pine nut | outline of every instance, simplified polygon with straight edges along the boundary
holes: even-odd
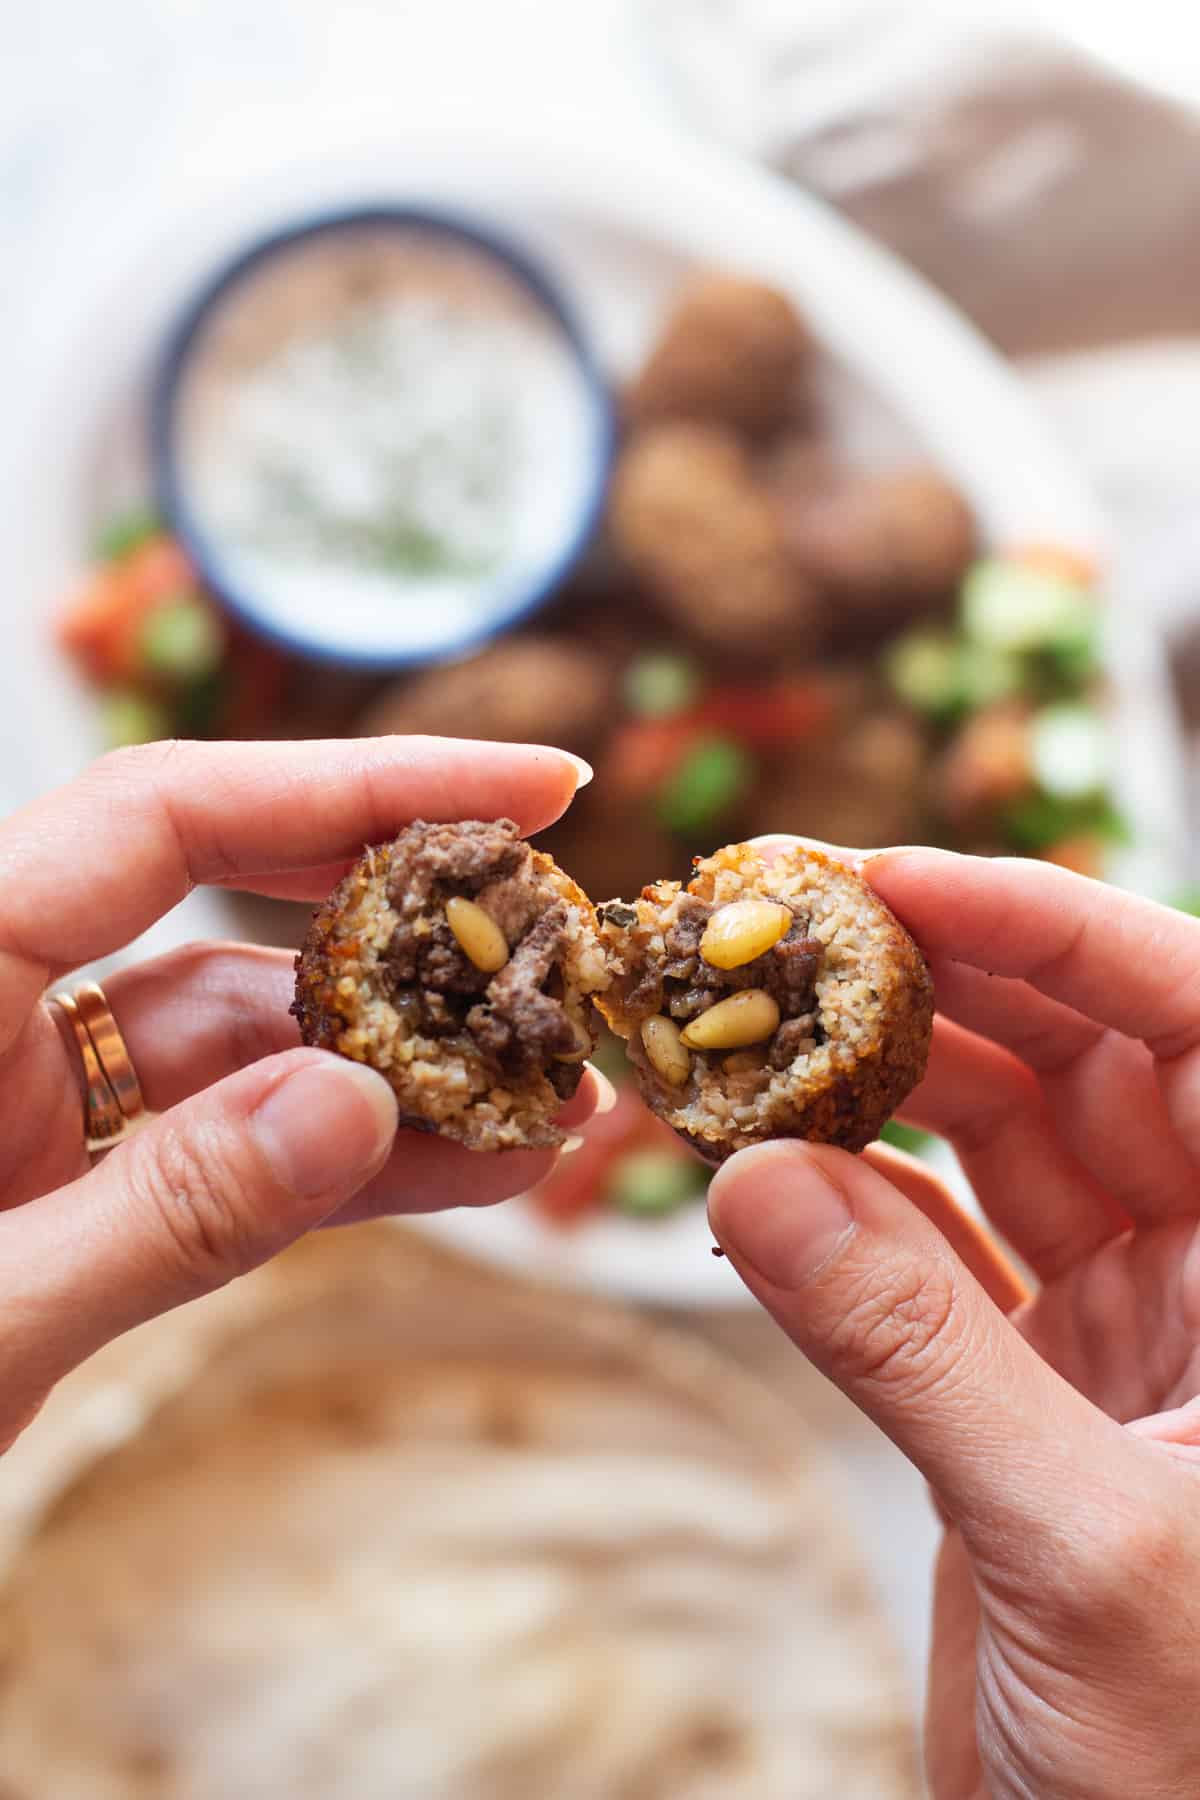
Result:
[[[742,966],[768,951],[788,933],[793,921],[790,909],[777,902],[750,899],[730,903],[716,911],[708,921],[700,946],[701,957],[711,966],[726,970]]]
[[[493,919],[477,903],[457,895],[446,902],[445,911],[447,922],[461,950],[476,967],[485,973],[494,973],[503,968],[509,958],[509,948],[503,933]]]
[[[641,1027],[642,1042],[651,1065],[662,1078],[673,1086],[682,1086],[687,1081],[691,1067],[691,1059],[683,1045],[679,1028],[671,1018],[661,1015],[645,1018]]]
[[[702,1050],[733,1050],[764,1042],[772,1036],[780,1024],[779,1006],[764,989],[747,989],[731,995],[691,1021],[681,1034],[681,1043],[688,1048]]]

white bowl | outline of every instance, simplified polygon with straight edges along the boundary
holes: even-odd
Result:
[[[161,511],[208,590],[259,634],[289,652],[345,667],[382,672],[467,654],[495,636],[519,624],[550,598],[586,549],[601,516],[615,441],[614,411],[604,375],[556,286],[515,239],[498,237],[466,213],[413,205],[350,205],[272,222],[266,233],[255,235],[189,297],[162,348],[150,398],[153,481]],[[529,489],[521,513],[534,528],[483,571],[427,582],[372,570],[367,581],[346,580],[344,568],[327,563],[301,568],[240,546],[213,519],[187,448],[188,395],[204,384],[214,326],[253,293],[264,275],[312,256],[333,257],[366,232],[375,243],[434,245],[470,260],[470,266],[521,299],[541,326],[539,374],[554,376],[549,444],[543,409],[536,462],[524,461]],[[504,360],[490,344],[482,374],[493,378],[498,366],[521,382],[510,345]],[[321,410],[325,467],[339,455],[327,436],[330,421]],[[245,467],[226,480],[235,497],[244,495]],[[229,469],[229,436],[209,455]],[[422,360],[421,386],[427,388],[427,364]]]

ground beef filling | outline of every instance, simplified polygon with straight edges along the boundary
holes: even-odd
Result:
[[[544,911],[514,950],[507,965],[489,981],[484,1002],[472,1008],[466,1018],[467,1029],[485,1052],[493,1057],[503,1069],[523,1073],[543,1066],[549,1059],[571,1055],[576,1048],[576,1031],[559,998],[547,989],[565,950],[568,916],[567,904],[559,899]]]
[[[765,1050],[772,1068],[786,1069],[805,1043],[821,1043],[825,1036],[816,1016],[816,982],[824,947],[819,939],[809,935],[809,919],[794,902],[782,901],[793,913],[794,924],[771,950],[736,968],[727,970],[708,965],[701,953],[701,940],[716,905],[685,892],[680,896],[671,922],[664,934],[665,956],[659,967],[646,969],[625,1001],[630,1010],[664,1012],[682,1026],[733,992],[751,988],[766,990],[778,1004],[782,1022]]]
[[[647,885],[632,905],[617,901],[600,909],[600,940],[613,976],[595,1003],[626,1044],[638,1087],[651,1110],[715,1164],[751,1145],[789,1136],[859,1152],[873,1141],[925,1072],[932,1030],[933,988],[920,951],[896,919],[854,871],[817,849],[797,843],[766,854],[744,842],[697,860],[687,887],[670,879]]]
[[[730,971],[713,967],[701,955],[700,944],[709,919],[718,908],[694,895],[681,895],[676,916],[664,937],[667,956],[661,969],[662,1006],[678,1023],[690,1020],[732,992],[748,988],[764,989],[775,999],[785,1023],[811,1013],[815,998],[815,984],[823,948],[821,941],[808,935],[808,922],[796,906],[791,906],[795,922],[786,935],[770,951]]]
[[[572,1056],[578,1048],[576,1031],[562,1003],[561,964],[566,953],[569,910],[564,900],[539,898],[529,849],[510,820],[429,829],[394,858],[389,876],[389,895],[400,914],[384,959],[390,1003],[432,1037],[466,1038],[499,1078],[514,1079],[544,1068],[553,1085],[570,1092],[576,1072],[566,1063],[555,1065],[553,1059]],[[460,948],[445,918],[444,905],[456,895],[475,901],[501,927],[510,946],[509,962],[492,975],[476,967]],[[419,912],[411,907],[414,895],[421,901]]]

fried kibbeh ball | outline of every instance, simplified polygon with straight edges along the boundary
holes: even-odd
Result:
[[[830,855],[799,844],[775,849],[770,859],[752,845],[741,843],[698,861],[690,883],[658,882],[632,903],[612,902],[600,909],[601,937],[614,979],[597,1003],[614,1032],[623,1038],[646,1104],[709,1160],[717,1163],[742,1148],[777,1137],[797,1137],[859,1151],[869,1144],[923,1076],[931,1042],[934,993],[924,958],[902,926],[858,876]]]
[[[512,820],[442,824],[412,823],[390,844],[369,848],[316,914],[297,962],[295,1013],[303,1041],[368,1064],[385,1075],[397,1096],[402,1123],[442,1134],[476,1150],[555,1147],[565,1138],[554,1117],[575,1091],[597,1038],[590,997],[608,983],[593,908],[583,891],[547,857],[524,842]]]
[[[913,618],[949,605],[976,552],[978,539],[974,517],[963,495],[936,471],[922,467],[886,473],[851,471],[800,442],[773,461],[768,479],[778,522],[797,574],[829,599],[834,635],[845,639],[894,629]]]
[[[671,418],[710,421],[757,440],[773,434],[795,415],[802,395],[802,378],[812,353],[812,338],[788,297],[766,284],[729,273],[715,272],[696,275],[683,287],[650,356],[625,395],[625,414],[634,428]]]
[[[467,660],[429,669],[382,692],[359,721],[360,736],[423,734],[504,742],[545,743],[580,751],[591,747],[611,723],[616,678],[613,660],[593,646],[530,633],[494,643]]]
[[[923,841],[931,749],[925,729],[913,715],[893,706],[875,704],[832,722],[824,731],[763,762],[756,787],[743,809],[747,830],[755,837],[769,833],[798,834],[825,842],[870,846]]]
[[[670,621],[692,638],[725,655],[762,658],[809,646],[819,634],[820,613],[814,588],[798,572],[786,546],[782,521],[758,478],[748,453],[733,435],[717,426],[683,422],[658,425],[638,434],[617,462],[610,502],[611,534],[632,572]]]

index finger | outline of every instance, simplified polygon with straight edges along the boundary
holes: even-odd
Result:
[[[345,861],[358,855],[365,844],[387,839],[414,817],[442,820],[511,816],[526,834],[551,823],[568,805],[587,766],[560,749],[421,737],[253,744],[163,743],[120,751],[102,759],[73,783],[33,803],[0,825],[0,1049],[4,1049],[48,981],[129,942],[198,885]]]
[[[1015,977],[1082,1014],[1128,1036],[1142,1039],[1158,1058],[1171,1059],[1200,1044],[1200,921],[1148,900],[1045,863],[1020,859],[971,857],[938,850],[906,848],[872,854],[861,866],[862,875],[899,917],[928,956],[949,958],[998,975]]]

